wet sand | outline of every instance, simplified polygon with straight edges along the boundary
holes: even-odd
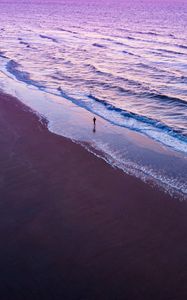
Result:
[[[17,100],[9,96],[0,94],[0,223],[0,238],[1,242],[0,253],[0,300],[60,299],[69,300],[85,299],[166,300],[187,300],[187,202],[174,199],[156,188],[143,183],[139,180],[126,175],[119,170],[114,169],[79,146],[64,138],[53,134],[48,131],[44,120],[40,123],[37,116],[31,112]]]

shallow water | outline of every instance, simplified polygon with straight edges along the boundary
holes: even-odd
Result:
[[[56,133],[64,135],[82,143],[92,151],[101,153],[110,163],[147,180],[153,179],[165,186],[186,194],[187,165],[186,161],[187,147],[187,36],[186,32],[187,6],[183,1],[171,2],[167,1],[157,4],[144,1],[140,4],[130,1],[125,4],[119,1],[88,1],[60,1],[54,4],[35,1],[31,4],[17,3],[5,4],[1,2],[1,26],[0,30],[1,44],[0,52],[1,56],[1,88],[23,98],[27,97],[30,101],[28,105],[45,116],[49,121],[49,128]],[[90,123],[93,114],[97,115],[98,122],[96,134],[90,134],[92,130]],[[140,140],[141,146],[137,149],[138,136],[135,132],[143,134]],[[38,100],[36,104],[33,96],[36,90]],[[136,142],[130,142],[128,136],[132,135]],[[152,150],[146,151],[148,143]],[[23,89],[25,97],[21,96]],[[64,118],[64,112],[69,116]],[[65,120],[62,127],[62,117]]]

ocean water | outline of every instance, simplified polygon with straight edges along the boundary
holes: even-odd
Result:
[[[147,180],[154,180],[162,186],[187,194],[187,59],[187,3],[181,0],[175,1],[130,1],[73,1],[60,1],[12,1],[0,3],[1,18],[0,29],[0,87],[6,91],[8,85],[12,94],[29,99],[28,105],[46,117],[49,122],[49,129],[80,142],[91,151],[101,156],[113,165],[121,168],[125,171]],[[97,117],[99,126],[94,134],[90,134],[90,123],[93,114]]]

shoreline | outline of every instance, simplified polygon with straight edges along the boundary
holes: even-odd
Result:
[[[184,300],[187,296],[187,288],[185,282],[187,275],[187,261],[185,253],[187,244],[186,230],[187,226],[186,221],[187,205],[186,201],[181,202],[158,189],[142,182],[141,180],[123,173],[121,170],[112,168],[109,164],[90,153],[81,146],[67,139],[52,133],[47,128],[45,122],[40,122],[38,116],[31,112],[29,108],[13,97],[0,93],[0,142],[1,146],[0,161],[1,221],[0,235],[2,244],[0,258],[1,262],[1,299],[5,300],[40,299],[115,299],[173,299]]]
[[[48,130],[53,133],[77,142],[83,146],[90,145],[93,150],[94,154],[100,153],[102,158],[106,159],[109,164],[120,169],[125,173],[141,179],[143,181],[158,186],[172,195],[186,200],[187,194],[187,188],[186,184],[187,174],[185,170],[187,170],[187,158],[183,153],[175,151],[172,148],[163,146],[162,144],[134,130],[118,126],[111,123],[102,118],[97,116],[97,124],[99,130],[94,133],[92,123],[93,114],[80,106],[73,103],[65,98],[53,94],[49,94],[37,89],[33,89],[33,86],[27,86],[22,82],[8,77],[1,73],[0,75],[2,88],[4,92],[17,98],[27,107],[38,114],[39,118],[42,116],[48,121]]]

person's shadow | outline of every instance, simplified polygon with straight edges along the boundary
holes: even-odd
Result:
[[[93,129],[93,133],[97,132],[96,131],[96,124],[94,124]]]

